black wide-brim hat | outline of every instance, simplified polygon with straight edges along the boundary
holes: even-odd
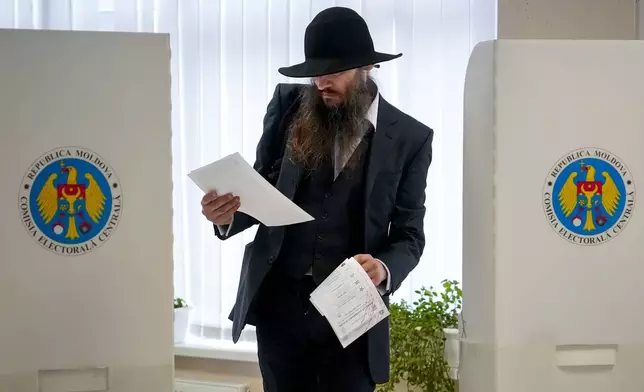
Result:
[[[284,67],[277,70],[282,74],[289,77],[299,78],[321,76],[336,73],[392,60],[401,57],[403,53],[395,54],[375,52],[372,38],[365,20],[356,12],[350,8],[338,7],[332,7],[319,12],[307,27],[305,33],[305,62],[288,67]]]

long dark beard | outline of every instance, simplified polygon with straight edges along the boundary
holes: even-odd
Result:
[[[289,127],[290,141],[290,151],[292,158],[309,170],[315,170],[326,160],[330,160],[334,156],[336,143],[340,154],[348,154],[356,139],[364,135],[366,124],[365,116],[375,96],[375,82],[369,78],[365,81],[358,73],[353,85],[346,93],[344,102],[336,107],[327,105],[313,83],[304,89],[301,95],[300,105]],[[356,149],[354,154],[344,167],[351,168],[359,159],[360,149]]]

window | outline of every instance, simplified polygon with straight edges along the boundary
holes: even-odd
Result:
[[[426,249],[420,264],[395,295],[394,299],[411,299],[414,290],[424,285],[438,285],[443,278],[460,279],[461,269],[462,93],[466,65],[472,47],[480,39],[494,37],[494,1],[481,0],[475,13],[468,0],[182,0],[0,0],[0,27],[149,32],[170,33],[172,56],[173,143],[174,177],[175,291],[195,307],[192,317],[192,331],[201,336],[229,340],[231,323],[226,319],[235,299],[243,248],[254,236],[255,228],[225,242],[216,241],[212,228],[199,213],[201,193],[186,176],[190,170],[238,150],[251,163],[261,133],[264,111],[276,83],[289,81],[277,73],[278,67],[303,61],[303,31],[310,19],[322,9],[335,5],[349,6],[361,13],[369,24],[377,50],[405,54],[401,59],[383,65],[374,75],[385,99],[435,130],[434,155],[427,188]],[[253,329],[247,329],[244,339],[253,340]]]

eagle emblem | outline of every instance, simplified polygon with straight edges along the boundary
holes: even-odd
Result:
[[[79,182],[79,173],[76,167],[72,165],[66,165],[61,161],[61,173],[53,173],[49,175],[37,197],[38,212],[44,223],[51,226],[53,232],[69,240],[78,240],[81,236],[90,232],[94,224],[98,224],[105,211],[106,197],[93,175],[89,172],[83,173],[83,180]]]
[[[600,244],[612,239],[623,231],[633,214],[635,201],[635,188],[632,175],[624,162],[612,153],[598,148],[583,148],[572,152],[561,158],[551,169],[544,184],[543,195],[543,206],[549,225],[564,239],[579,245],[593,245]]]
[[[619,190],[615,182],[608,171],[602,171],[601,178],[597,178],[596,168],[592,164],[587,164],[582,159],[580,166],[585,178],[577,180],[578,172],[574,171],[569,174],[558,195],[559,204],[565,218],[571,218],[571,223],[576,227],[581,227],[582,231],[592,232],[603,226],[608,222],[608,218],[614,216],[620,201],[623,196]]]
[[[122,213],[122,193],[120,183],[113,167],[97,153],[81,147],[67,146],[54,149],[46,152],[34,161],[24,175],[19,194],[19,210],[22,223],[29,235],[38,245],[56,254],[67,256],[75,256],[84,255],[108,241],[113,235],[121,219]]]

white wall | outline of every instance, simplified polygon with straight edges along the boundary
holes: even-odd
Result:
[[[637,23],[636,0],[498,0],[498,38],[585,39],[635,39],[637,35]]]

